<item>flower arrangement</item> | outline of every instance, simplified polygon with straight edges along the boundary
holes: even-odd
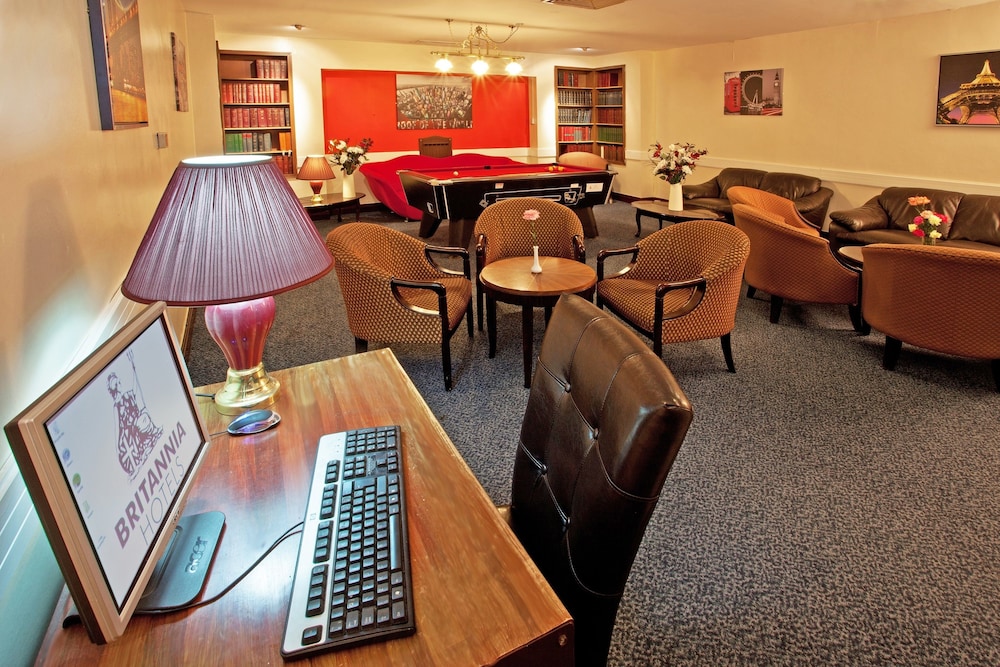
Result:
[[[950,222],[948,216],[942,213],[938,213],[926,207],[930,204],[930,199],[925,196],[914,196],[908,198],[908,203],[916,209],[918,214],[908,226],[908,231],[921,238],[923,244],[934,244],[943,235],[940,228]]]
[[[654,166],[654,175],[672,184],[679,184],[694,170],[697,160],[707,153],[706,149],[698,149],[691,143],[677,143],[663,147],[659,141],[652,145],[650,158]]]
[[[540,215],[539,211],[532,209],[526,209],[523,214],[523,219],[529,222],[533,245],[537,247],[537,239],[535,227],[535,221],[539,219]]]
[[[372,138],[363,138],[358,146],[349,146],[349,140],[330,140],[329,144],[331,156],[330,158],[331,162],[339,166],[344,173],[348,175],[353,174],[360,166],[363,162],[368,160],[367,153],[373,144]]]

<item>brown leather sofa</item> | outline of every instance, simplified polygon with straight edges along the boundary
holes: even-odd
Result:
[[[733,186],[743,186],[765,191],[793,201],[797,210],[806,221],[818,229],[823,227],[833,190],[822,186],[821,179],[807,175],[740,168],[725,168],[715,177],[703,183],[682,186],[682,191],[686,206],[711,210],[721,214],[731,223],[733,222],[732,205],[727,196],[728,189]]]
[[[875,243],[921,244],[921,239],[909,232],[908,227],[918,211],[908,203],[908,197],[925,196],[932,200],[928,207],[937,212],[946,214],[951,221],[937,245],[1000,252],[1000,196],[965,194],[953,191],[906,187],[890,187],[860,207],[830,213],[829,238],[833,249],[846,245],[864,245]]]

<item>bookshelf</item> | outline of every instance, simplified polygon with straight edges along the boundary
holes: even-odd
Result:
[[[585,151],[601,155],[610,163],[625,164],[625,66],[613,67],[592,69],[560,67],[555,67],[556,101],[556,133],[557,155],[573,151]]]
[[[227,154],[242,153],[265,154],[273,156],[279,167],[285,174],[295,174],[297,170],[292,100],[290,54],[283,53],[218,50],[221,110],[224,140],[223,151]]]

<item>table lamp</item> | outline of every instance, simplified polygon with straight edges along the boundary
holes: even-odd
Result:
[[[322,197],[320,193],[323,185],[323,181],[328,180],[335,179],[335,174],[328,161],[324,156],[307,156],[304,161],[297,175],[297,179],[310,181],[310,186],[313,192],[312,201],[318,203],[322,201]]]
[[[205,307],[206,328],[223,351],[229,364],[225,386],[215,394],[216,409],[223,414],[239,414],[247,410],[272,404],[279,385],[263,368],[264,343],[275,317],[274,295],[314,281],[332,269],[332,258],[308,215],[272,158],[265,156],[226,156],[184,159],[176,169],[160,201],[121,288],[126,298],[145,303],[163,301],[172,306]]]

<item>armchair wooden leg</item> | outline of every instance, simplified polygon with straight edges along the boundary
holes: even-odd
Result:
[[[868,335],[870,332],[870,325],[864,320],[860,305],[849,305],[849,313],[852,324],[856,332],[862,335]]]
[[[355,353],[365,353],[368,349],[368,341],[355,337]]]
[[[747,298],[753,298],[756,292],[756,288],[748,284],[746,294]]]
[[[727,333],[721,337],[721,345],[728,371],[732,373],[736,373],[731,347],[731,339],[730,334]]]
[[[478,319],[478,327],[479,331],[483,331],[484,321],[484,316],[483,312],[484,308],[484,293],[482,287],[477,284],[476,289],[477,297]]]
[[[466,314],[468,335],[471,339],[474,335],[473,312],[473,308],[471,298],[467,308]]]
[[[995,359],[991,361],[992,373],[997,391],[1000,392],[1000,359]]]
[[[452,388],[451,359],[449,338],[447,336],[442,339],[442,359],[444,378],[444,382],[446,391],[450,391]]]
[[[783,305],[783,298],[778,296],[772,295],[770,299],[770,323],[774,324],[778,323]]]
[[[887,370],[892,370],[895,368],[901,349],[901,341],[887,335],[885,341],[885,347],[883,359],[883,368]]]

